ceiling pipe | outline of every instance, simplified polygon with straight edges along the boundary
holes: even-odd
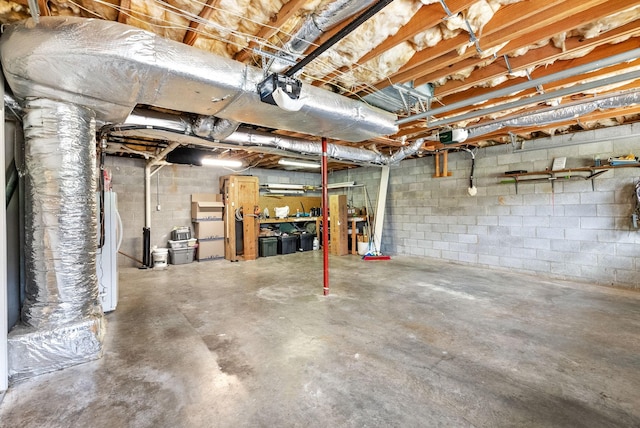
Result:
[[[318,13],[311,14],[307,18],[278,54],[281,58],[271,65],[274,70],[279,72],[284,70],[290,63],[292,59],[301,55],[323,34],[330,29],[341,22],[366,8],[374,2],[374,0],[337,0],[327,5]]]
[[[137,108],[122,125],[109,125],[102,128],[101,132],[102,136],[113,135],[140,136],[150,138],[160,138],[185,144],[193,144],[208,147],[213,145],[228,146],[243,149],[251,148],[256,150],[265,149],[272,153],[274,149],[288,153],[295,153],[305,156],[321,156],[323,152],[321,143],[304,139],[274,134],[240,126],[237,131],[222,140],[214,141],[208,137],[197,136],[194,132],[189,117],[173,115],[154,111],[147,112]],[[422,147],[424,139],[419,139],[389,155],[366,149],[329,143],[327,149],[328,157],[340,161],[350,161],[358,164],[375,165],[383,165],[396,164],[407,157],[417,153]],[[162,156],[155,159],[161,160]]]
[[[323,53],[352,32],[365,22],[376,14],[394,0],[380,0],[339,31],[315,49],[299,62],[285,73],[286,76],[291,77],[303,69],[307,65]]]
[[[466,128],[470,138],[479,136],[505,128],[512,127],[521,127],[547,125],[565,121],[572,120],[596,110],[604,110],[614,108],[620,108],[640,103],[640,90],[638,91],[626,92],[613,95],[605,95],[569,104],[554,107],[546,109],[533,113],[523,114],[505,118],[501,118],[494,121]]]
[[[400,125],[461,108],[472,106],[481,103],[485,102],[490,99],[504,97],[515,93],[524,90],[563,79],[594,71],[606,67],[636,59],[640,57],[640,47],[629,51],[582,65],[508,87],[485,94],[473,97],[438,108],[397,120],[396,124]],[[555,91],[547,95],[547,99],[559,96],[559,91]],[[608,79],[602,79],[598,86],[602,86],[608,84]],[[578,88],[577,85],[571,88]],[[483,114],[487,109],[482,110]],[[576,92],[575,90],[567,93]]]
[[[485,115],[538,103],[576,93],[582,92],[604,86],[636,79],[640,78],[640,70],[631,72],[590,82],[561,89],[555,91],[521,99],[516,101],[482,109],[436,121],[430,122],[430,127],[438,127],[474,118],[481,115]]]
[[[240,124],[239,122],[230,120],[217,118],[214,116],[199,116],[194,122],[193,132],[198,136],[218,140],[223,140],[237,130]]]

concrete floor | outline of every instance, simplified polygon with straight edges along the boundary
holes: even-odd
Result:
[[[322,297],[321,252],[309,252],[236,263],[221,261],[172,266],[166,271],[121,270],[121,295],[117,311],[107,315],[108,331],[103,359],[12,385],[0,406],[1,427],[231,427],[241,426],[366,427],[444,427],[592,426],[603,427],[640,426],[640,293],[533,277],[399,256],[390,261],[365,262],[354,256],[332,257],[331,296]]]

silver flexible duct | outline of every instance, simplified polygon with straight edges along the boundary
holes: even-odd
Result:
[[[25,205],[25,242],[26,298],[22,309],[21,324],[11,332],[9,337],[10,373],[13,378],[31,376],[82,362],[100,356],[102,336],[102,311],[98,302],[98,286],[95,267],[97,226],[95,197],[96,179],[95,119],[92,111],[81,106],[44,99],[35,99],[26,101],[23,120],[25,143],[26,186]]]
[[[606,96],[588,101],[566,106],[561,106],[541,112],[499,120],[483,125],[467,128],[469,134],[469,138],[480,136],[508,127],[515,127],[549,125],[556,123],[575,119],[596,110],[602,110],[625,107],[636,103],[640,103],[640,92],[631,92],[610,96]]]
[[[16,98],[41,97],[87,106],[96,112],[96,119],[108,123],[122,123],[137,104],[143,104],[239,122],[353,142],[357,142],[397,132],[396,115],[358,101],[303,83],[300,96],[305,104],[298,112],[291,112],[261,101],[256,87],[264,78],[262,70],[173,41],[164,39],[152,33],[116,22],[72,17],[42,17],[36,26],[30,19],[21,24],[6,26],[0,42],[0,56],[6,78]]]
[[[137,109],[129,117],[123,125],[109,126],[105,127],[102,132],[122,136],[125,130],[128,137],[137,135],[150,138],[169,138],[174,141],[180,141],[184,144],[195,144],[209,147],[213,144],[206,140],[207,136],[200,136],[190,124],[188,119],[184,117],[156,112],[147,112]],[[262,148],[266,148],[265,152],[272,153],[274,149],[289,153],[318,156],[322,156],[322,147],[321,143],[293,137],[278,135],[245,127],[239,127],[236,132],[220,140],[222,146],[231,147],[254,148],[258,152]],[[386,165],[395,164],[417,152],[422,146],[424,139],[420,139],[388,156],[372,150],[329,143],[327,147],[328,156],[333,159],[348,161],[361,164]],[[167,135],[174,132],[174,136]],[[203,138],[198,141],[197,137]]]
[[[200,137],[209,138],[215,140],[222,140],[226,138],[238,129],[240,123],[224,119],[220,119],[213,116],[199,116],[194,123],[193,130],[194,134]]]
[[[296,56],[305,52],[313,42],[324,33],[336,25],[373,4],[376,0],[338,0],[324,6],[319,12],[309,15],[298,30],[285,45],[283,50]]]

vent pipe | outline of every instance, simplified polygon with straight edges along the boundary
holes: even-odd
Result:
[[[274,134],[240,126],[237,131],[218,141],[205,135],[198,135],[195,130],[198,125],[193,125],[187,117],[136,109],[122,125],[108,126],[102,129],[102,133],[116,136],[153,138],[208,147],[215,146],[225,147],[250,148],[268,153],[273,153],[274,149],[281,152],[320,157],[323,153],[321,143],[304,139]],[[391,155],[387,155],[374,151],[357,147],[328,143],[327,148],[327,157],[337,160],[370,165],[387,165],[396,164],[407,157],[412,155],[421,149],[424,139],[419,139],[395,152]],[[198,123],[201,119],[197,119],[194,123]]]
[[[283,51],[286,52],[283,56],[288,57],[289,61],[285,61],[276,64],[275,71],[281,71],[288,66],[290,61],[296,57],[302,54],[323,34],[339,23],[368,7],[376,1],[372,0],[337,0],[326,5],[319,12],[309,15],[300,27],[292,36],[289,42],[284,45]]]
[[[21,322],[12,329],[9,335],[9,376],[13,380],[34,376],[100,357],[102,352],[103,316],[98,300],[98,286],[96,272],[97,229],[95,192],[96,186],[96,150],[94,113],[85,107],[44,99],[33,99],[26,102],[24,120],[26,184],[25,205],[25,240],[26,298],[22,309]]]

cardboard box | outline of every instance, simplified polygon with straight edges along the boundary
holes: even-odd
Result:
[[[224,258],[224,239],[217,239],[215,240],[199,240],[198,245],[196,257],[198,261],[212,260],[217,259]]]
[[[203,221],[194,223],[195,229],[195,237],[199,239],[203,239],[224,238],[224,221]]]
[[[192,221],[197,222],[197,221],[216,220],[222,220],[224,205],[221,194],[192,194],[191,201],[191,213]]]

